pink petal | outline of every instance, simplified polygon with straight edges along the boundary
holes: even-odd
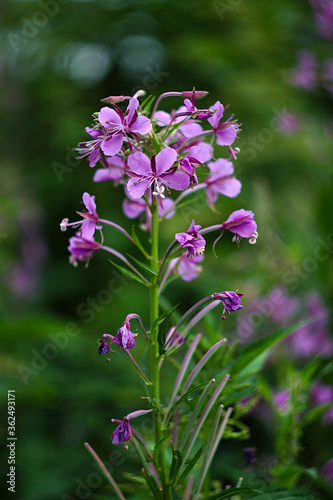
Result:
[[[219,159],[213,162],[209,162],[207,165],[212,173],[219,176],[229,176],[233,174],[234,172],[234,168],[232,162],[222,158],[219,158]],[[209,175],[208,182],[211,177]],[[214,180],[213,178],[212,176],[212,180]]]
[[[147,134],[151,131],[152,127],[150,120],[146,117],[140,115],[130,127],[130,132],[137,133],[142,135]]]
[[[164,111],[158,111],[154,113],[153,120],[156,120],[157,125],[162,126],[164,126],[170,124],[171,120],[171,115],[168,113]]]
[[[177,158],[177,152],[172,148],[168,147],[166,148],[165,148],[156,155],[156,172],[157,176],[159,176],[165,172],[172,167],[172,166],[175,162]]]
[[[217,141],[216,139],[217,144],[221,145],[222,146],[231,145],[237,137],[237,133],[236,129],[234,125],[231,125],[226,128],[216,132]]]
[[[189,177],[186,173],[182,172],[173,172],[175,173],[165,174],[162,176],[164,184],[173,189],[181,191],[187,189],[189,185],[190,181]]]
[[[141,198],[144,194],[148,187],[150,182],[150,180],[144,180],[140,177],[132,177],[128,182],[127,187],[128,191],[133,198]]]
[[[115,110],[111,109],[108,107],[103,107],[100,111],[98,117],[98,119],[102,126],[106,128],[122,125],[122,123],[121,119]]]
[[[97,217],[95,200],[95,196],[91,196],[89,193],[85,192],[82,197],[83,202],[87,210],[90,214],[95,216]]]
[[[135,152],[137,153],[131,154],[129,155],[128,160],[128,165],[132,172],[136,173],[138,175],[145,175],[149,172],[151,172],[151,163],[148,157],[144,154],[140,152]]]
[[[120,150],[122,146],[123,140],[123,134],[120,132],[109,138],[104,139],[101,143],[101,148],[103,152],[106,156],[113,156],[117,154]]]
[[[123,202],[122,207],[123,212],[127,218],[132,219],[137,218],[141,213],[145,211],[146,207],[146,203],[140,198],[136,200],[137,201],[125,199]]]
[[[217,101],[214,105],[209,108],[210,110],[215,109],[216,109],[216,111],[208,120],[208,121],[213,128],[216,128],[218,125],[220,121],[223,116],[224,110],[224,106],[219,102],[221,101]]]

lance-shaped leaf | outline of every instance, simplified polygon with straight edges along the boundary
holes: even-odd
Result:
[[[183,466],[189,455],[203,425],[211,409],[220,395],[229,377],[228,373],[218,385],[208,402],[202,413],[199,418],[197,423],[194,428],[192,432],[186,447],[183,459]]]
[[[183,434],[180,446],[180,450],[183,450],[187,442],[195,423],[196,419],[199,414],[200,411],[209,392],[210,388],[213,383],[215,383],[215,379],[212,379],[207,385],[201,395],[195,407],[190,416],[186,427]]]
[[[246,377],[250,374],[258,372],[270,353],[270,349],[276,344],[285,338],[298,328],[315,320],[317,318],[313,318],[309,320],[298,324],[289,328],[280,330],[258,341],[252,343],[247,346],[241,351],[236,360],[231,366],[230,371],[232,376],[237,375],[244,377]]]
[[[127,277],[142,284],[146,286],[149,286],[149,283],[139,272],[135,273],[124,267],[117,264],[111,260],[109,261],[120,271]]]
[[[90,445],[88,442],[84,443],[85,446],[96,462],[102,473],[106,478],[114,490],[117,496],[120,500],[126,500],[115,481],[106,467],[100,458]]]
[[[152,276],[155,277],[158,275],[158,272],[154,270],[148,265],[138,260],[129,254],[127,254],[136,264]]]
[[[140,250],[145,257],[149,260],[150,260],[150,256],[144,248],[135,231],[135,227],[133,224],[132,229],[132,237],[136,245]]]
[[[222,500],[227,499],[229,500],[232,495],[238,495],[244,493],[248,493],[250,492],[255,493],[259,491],[255,489],[250,487],[246,487],[241,486],[241,487],[228,488],[228,489],[213,495],[207,497],[207,500]],[[262,496],[262,500],[272,500],[271,496],[266,495]],[[253,499],[256,497],[250,497]]]
[[[169,412],[176,397],[185,375],[188,367],[191,361],[196,348],[200,340],[201,336],[200,334],[197,334],[187,352],[184,358],[178,373],[170,400],[169,405],[166,412],[165,421],[167,420]]]
[[[183,388],[182,393],[186,392],[193,382],[199,373],[212,356],[226,341],[226,339],[222,339],[211,347],[202,358],[199,362],[194,368],[188,378]]]
[[[228,408],[224,417],[220,424],[218,426],[222,410],[224,405],[220,405],[217,412],[213,422],[211,431],[206,445],[204,451],[202,463],[199,473],[197,477],[197,481],[195,487],[195,493],[192,500],[197,500],[202,489],[203,483],[215,454],[218,446],[222,438],[227,422],[232,411],[232,408]]]

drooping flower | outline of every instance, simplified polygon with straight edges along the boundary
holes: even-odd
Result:
[[[133,175],[129,180],[127,186],[128,191],[133,198],[141,198],[149,187],[153,186],[153,194],[159,203],[165,198],[165,186],[177,190],[184,190],[188,187],[190,179],[186,173],[178,171],[175,168],[171,169],[177,158],[177,152],[168,146],[157,154],[152,156],[151,160],[144,154],[140,152],[135,153],[130,155],[128,159],[128,165]]]
[[[128,441],[131,442],[132,434],[132,430],[130,424],[130,420],[146,414],[152,412],[152,409],[148,410],[138,410],[130,413],[124,417],[122,421],[115,419],[110,420],[113,422],[119,423],[118,427],[115,430],[112,435],[112,444],[118,445]],[[123,447],[127,450],[127,445]]]
[[[124,417],[122,421],[115,430],[112,434],[112,443],[116,445],[118,445],[128,441],[131,442],[132,434],[130,423],[130,419],[128,417]]]
[[[108,157],[104,158],[102,163],[105,164],[104,168],[100,168],[96,170],[92,180],[97,183],[99,182],[114,181],[121,181],[124,170],[125,165],[124,164],[124,159],[119,156]]]
[[[204,254],[194,255],[190,258],[188,258],[187,252],[184,252],[179,259],[178,265],[177,269],[178,273],[183,281],[189,282],[195,279],[202,270],[202,266],[196,265],[204,260]]]
[[[220,300],[222,303],[224,307],[223,312],[221,318],[225,319],[224,313],[227,311],[227,317],[230,313],[231,312],[236,311],[242,308],[243,308],[240,298],[243,294],[231,291],[223,291],[225,292],[214,293],[213,296],[214,300]]]
[[[229,146],[233,143],[237,136],[238,129],[234,120],[229,119],[224,122],[220,122],[223,116],[224,110],[224,106],[218,101],[208,109],[215,110],[214,114],[207,120],[213,128],[214,133],[216,137],[216,141],[218,145],[225,146]]]
[[[257,223],[253,220],[254,216],[253,211],[247,211],[243,209],[239,209],[241,210],[234,211],[229,217],[222,225],[223,229],[227,229],[231,231],[234,235],[232,241],[236,241],[238,245],[241,238],[249,238],[249,243],[254,244],[258,236],[257,229]]]
[[[83,220],[70,223],[69,222],[68,218],[64,218],[61,223],[60,227],[62,231],[66,231],[67,227],[72,226],[76,228],[80,226],[80,235],[84,238],[89,240],[92,239],[96,229],[101,229],[98,225],[99,218],[96,209],[95,196],[91,196],[89,193],[85,192],[82,197],[83,203],[87,211],[85,212],[78,212],[78,214],[82,216]]]
[[[99,355],[106,354],[111,351],[110,344],[110,343],[107,337],[108,336],[103,335],[102,339],[99,341],[98,350]]]
[[[119,329],[117,334],[112,341],[117,343],[118,348],[122,348],[126,350],[129,350],[135,347],[135,335],[130,330],[130,325],[129,321],[125,320],[125,321],[120,329]]]
[[[205,248],[206,242],[202,235],[197,232],[201,229],[201,226],[195,224],[193,219],[189,228],[186,232],[180,233],[176,233],[175,238],[180,244],[183,248],[187,248],[188,252],[187,256],[197,256],[203,254]]]
[[[234,170],[233,163],[225,159],[220,158],[214,162],[209,162],[208,166],[211,172],[207,177],[205,182],[206,186],[207,202],[209,206],[213,209],[213,205],[216,201],[219,194],[232,198],[236,197],[240,193],[242,185],[240,181],[233,176]]]
[[[78,232],[77,235],[70,238],[69,243],[68,249],[71,254],[69,259],[70,263],[77,267],[77,260],[84,261],[88,264],[90,259],[96,252],[100,247],[101,245],[94,240],[93,238],[89,239],[84,237]]]

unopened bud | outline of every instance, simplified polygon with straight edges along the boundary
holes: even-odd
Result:
[[[138,90],[133,96],[133,98],[137,98],[142,97],[146,95],[146,91],[142,89],[140,90]]]
[[[109,96],[109,97],[101,99],[102,102],[114,104],[122,102],[126,99],[125,98],[124,96]]]
[[[193,90],[191,91],[182,91],[182,97],[185,98],[191,99],[194,93],[195,98],[198,99],[205,97],[208,93],[207,91],[201,91]]]

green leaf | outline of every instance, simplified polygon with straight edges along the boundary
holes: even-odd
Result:
[[[138,260],[129,254],[127,254],[136,264],[147,272],[151,275],[155,277],[158,276],[158,272],[152,269],[151,267],[144,263]]]
[[[195,465],[199,459],[202,453],[203,448],[203,444],[193,457],[188,463],[182,474],[177,482],[180,484],[188,475]]]
[[[173,448],[171,444],[173,453],[171,467],[170,465],[169,481],[172,481],[174,477],[178,476],[177,475],[182,462],[182,455],[180,451]]]
[[[215,500],[230,499],[231,496],[236,495],[243,493],[250,492],[256,492],[258,491],[250,487],[236,487],[230,488],[221,492],[208,497],[207,500]],[[265,498],[269,498],[268,496]]]
[[[169,437],[168,435],[164,437],[155,445],[153,452],[153,459],[155,464],[159,462],[159,455],[161,451],[163,444],[168,437]]]
[[[148,282],[145,281],[133,272],[117,264],[111,260],[109,260],[113,265],[127,277],[136,281],[148,287],[149,286]]]
[[[148,486],[156,499],[161,500],[163,500],[163,497],[161,492],[153,476],[151,475],[145,475],[144,477]]]
[[[160,349],[160,354],[164,354],[166,352],[164,348],[166,337],[166,328],[171,316],[179,304],[177,304],[177,305],[170,309],[171,310],[166,311],[159,315],[159,316],[155,321],[152,327],[152,331],[154,331],[161,323],[161,328],[159,329],[158,336],[157,338]]]
[[[176,492],[172,484],[171,486],[172,496],[172,500],[180,500],[180,498]]]
[[[137,246],[141,251],[145,257],[149,260],[150,260],[150,257],[146,250],[145,250],[136,233],[134,228],[136,227],[133,224],[132,228],[131,235],[134,241]]]
[[[247,378],[250,374],[258,372],[269,354],[269,349],[292,333],[300,327],[313,321],[315,319],[312,319],[298,324],[289,328],[280,330],[263,339],[259,340],[248,345],[240,352],[235,362],[231,367],[230,371],[232,376],[239,375]]]
[[[140,105],[141,108],[143,112],[146,116],[149,114],[151,107],[155,100],[155,96],[151,95],[150,95],[146,97]]]

